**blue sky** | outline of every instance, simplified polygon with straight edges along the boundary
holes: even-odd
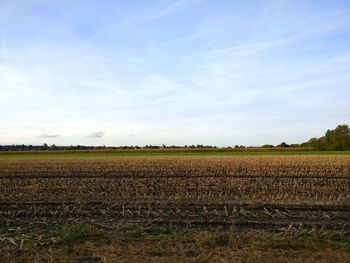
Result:
[[[209,144],[218,146],[276,144],[281,142],[298,143],[323,134],[327,129],[343,123],[350,123],[350,1],[306,1],[160,0],[99,1],[35,0],[0,0],[0,144],[34,144],[85,145]]]

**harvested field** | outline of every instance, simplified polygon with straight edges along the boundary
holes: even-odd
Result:
[[[146,157],[34,158],[13,158],[0,160],[0,231],[5,233],[8,228],[37,228],[69,222],[94,222],[107,226],[122,222],[133,223],[204,225],[234,225],[244,228],[276,229],[293,224],[309,228],[318,227],[350,232],[350,158],[346,156],[221,156],[186,157]]]
[[[283,155],[279,156],[155,156],[101,157],[48,157],[0,158],[0,262],[128,262],[233,262],[305,262],[347,262],[349,258],[350,222],[350,157],[338,155]]]

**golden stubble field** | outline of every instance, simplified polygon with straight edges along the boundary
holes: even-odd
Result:
[[[308,156],[214,156],[84,157],[6,158],[0,159],[0,231],[3,236],[3,242],[7,242],[6,235],[12,231],[18,235],[69,224],[93,224],[108,230],[115,226],[135,224],[145,226],[175,226],[201,228],[215,228],[268,231],[271,235],[289,232],[296,236],[307,233],[319,233],[330,231],[338,233],[338,238],[348,238],[350,230],[350,157],[337,155]]]
[[[147,221],[201,224],[210,224],[251,223],[268,222],[272,224],[293,223],[294,217],[296,223],[341,225],[349,222],[347,216],[350,211],[350,158],[345,156],[221,156],[187,157],[159,156],[157,157],[128,157],[24,158],[0,159],[0,202],[2,210],[2,223],[8,219],[15,224],[40,225],[42,216],[48,225],[52,218],[60,222],[72,218],[84,220],[90,218],[117,221]]]

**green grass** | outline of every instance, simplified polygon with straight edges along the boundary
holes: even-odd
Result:
[[[22,153],[14,154],[0,154],[0,158],[7,158],[30,157],[117,157],[140,156],[244,156],[267,155],[350,155],[350,151],[292,151],[288,152],[278,151],[269,151],[265,152],[208,152],[204,153],[196,152],[185,152],[181,153],[177,152],[175,153],[167,152],[161,152],[157,153],[153,152],[149,153],[143,153],[139,152],[131,153],[86,153],[66,154],[62,153],[32,154],[20,154]]]
[[[58,237],[65,243],[70,243],[79,241],[97,236],[99,236],[103,234],[102,230],[92,225],[86,224],[67,224],[58,229],[51,231],[49,231],[46,235],[47,238],[54,237]]]
[[[124,241],[137,240],[141,240],[147,237],[154,236],[161,236],[177,234],[182,233],[187,233],[186,229],[179,228],[173,227],[172,228],[159,226],[157,225],[146,226],[140,225],[132,225],[126,227],[116,228],[113,232],[113,237],[118,238],[116,239]]]

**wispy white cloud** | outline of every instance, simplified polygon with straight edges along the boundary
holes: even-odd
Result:
[[[86,136],[88,138],[102,138],[105,134],[104,132],[100,131],[98,132],[93,132]]]
[[[216,55],[219,53],[241,53],[239,54],[246,53],[251,53],[264,50],[275,47],[290,43],[291,42],[301,38],[292,37],[292,38],[279,39],[265,42],[246,44],[228,47],[217,49],[215,49],[206,53],[207,54],[212,55]]]
[[[91,36],[86,39],[80,46],[80,49],[83,49],[88,46],[93,42],[107,35],[113,34],[113,32],[126,30],[124,29],[130,30],[130,28],[135,27],[141,26],[175,14],[181,10],[184,10],[201,2],[203,0],[174,0],[176,1],[156,2],[155,4],[147,5],[148,7],[141,10],[131,10],[127,17],[124,17],[122,20],[114,21],[101,28]]]
[[[221,48],[208,51],[204,54],[211,55],[217,55],[220,53],[237,53],[241,54],[244,53],[252,53],[261,51],[281,46],[286,45],[313,37],[318,37],[329,34],[337,30],[348,29],[350,26],[350,18],[346,18],[345,21],[341,21],[340,23],[335,22],[334,24],[329,24],[316,27],[312,27],[304,29],[296,34],[288,37],[253,43],[249,43]]]
[[[174,0],[176,1],[171,1],[166,4],[166,5],[161,7],[157,10],[152,10],[148,13],[143,22],[149,22],[154,21],[161,18],[172,15],[182,9],[187,5],[191,5],[196,4],[201,1],[197,0]]]
[[[44,134],[39,137],[43,138],[48,139],[52,139],[62,136],[58,134],[54,134],[46,133],[48,134]]]

